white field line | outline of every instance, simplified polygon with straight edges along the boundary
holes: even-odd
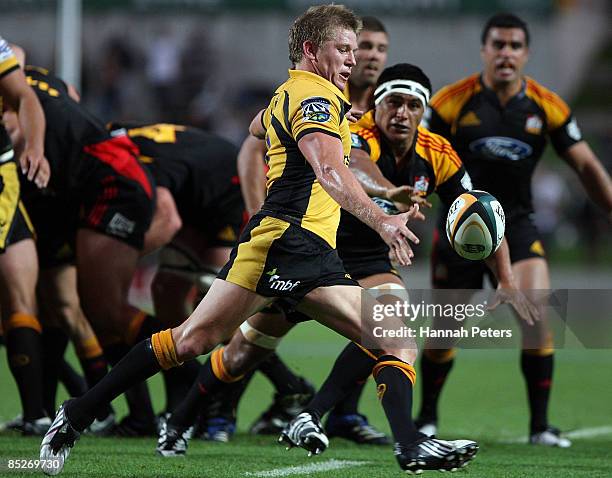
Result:
[[[244,476],[263,477],[280,477],[294,475],[302,475],[346,468],[364,465],[369,462],[363,461],[355,461],[330,459],[324,462],[314,463],[301,466],[294,466],[254,472],[246,472]]]
[[[612,434],[612,426],[602,426],[598,427],[592,427],[573,430],[562,434],[562,436],[569,438],[575,439],[590,438],[599,436],[608,435]],[[506,444],[528,443],[528,436],[523,436],[521,437],[512,438],[506,439],[502,439],[496,442]]]

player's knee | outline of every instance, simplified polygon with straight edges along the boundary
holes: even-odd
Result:
[[[389,350],[387,354],[396,357],[402,361],[410,364],[414,364],[416,360],[418,354],[418,350],[415,343],[414,348],[409,348],[395,349]]]
[[[232,344],[227,346],[224,351],[223,357],[223,361],[228,372],[233,376],[240,376],[245,374],[256,367],[262,361],[271,354],[274,350],[267,349],[252,345],[244,341],[237,347]]]
[[[193,359],[209,352],[222,341],[222,337],[208,331],[203,331],[192,329],[187,333],[182,330],[182,326],[175,329],[179,331],[175,336],[174,346],[178,360],[182,362]]]

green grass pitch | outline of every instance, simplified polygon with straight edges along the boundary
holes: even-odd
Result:
[[[441,438],[476,438],[482,447],[474,462],[456,476],[485,477],[611,477],[612,473],[612,385],[610,370],[612,351],[561,350],[557,353],[555,381],[550,412],[551,422],[565,431],[580,430],[586,437],[575,439],[571,449],[548,449],[509,442],[527,434],[527,404],[516,351],[464,351],[459,353],[441,405]],[[245,431],[271,399],[271,387],[264,378],[257,376],[250,386],[241,404],[238,420],[239,432],[230,444],[219,444],[193,440],[185,458],[163,459],[154,454],[155,440],[82,437],[68,460],[63,477],[197,477],[306,476],[365,478],[401,476],[390,448],[357,446],[343,440],[332,440],[330,448],[322,456],[307,458],[305,450],[295,449],[288,452],[276,442],[276,437],[251,437]],[[280,348],[280,353],[297,372],[320,384],[345,341],[314,323],[299,325],[287,338]],[[0,476],[41,476],[40,472],[21,472],[7,469],[8,459],[36,459],[40,439],[22,437],[8,432],[0,435]],[[1,349],[0,365],[1,398],[0,419],[7,420],[19,412],[17,392],[7,367],[5,350]],[[379,428],[389,431],[382,411],[376,400],[373,383],[369,383],[360,407]],[[161,381],[155,378],[149,382],[155,405],[159,410],[163,405]],[[126,412],[124,402],[121,397],[114,403],[120,415]]]

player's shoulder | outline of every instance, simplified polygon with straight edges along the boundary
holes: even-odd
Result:
[[[566,102],[556,93],[530,77],[525,77],[525,94],[543,109],[548,116],[567,118],[570,114],[570,109]]]
[[[420,125],[417,130],[416,150],[418,154],[433,165],[436,166],[444,162],[451,161],[457,168],[461,167],[461,161],[459,157],[448,140],[440,135],[432,132]]]
[[[480,75],[478,72],[452,83],[444,86],[436,92],[432,98],[430,103],[433,108],[437,109],[451,103],[465,100],[473,95],[481,89],[480,79]]]
[[[358,121],[350,123],[349,127],[352,133],[358,134],[366,139],[373,136],[379,137],[378,130],[374,118],[374,111],[370,110],[363,115]]]

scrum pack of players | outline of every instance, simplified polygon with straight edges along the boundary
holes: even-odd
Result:
[[[407,470],[460,468],[474,456],[478,445],[468,440],[435,440],[438,395],[453,363],[453,350],[425,349],[422,359],[423,403],[417,422],[412,421],[411,406],[416,346],[399,353],[387,344],[370,351],[351,341],[339,356],[321,390],[311,399],[311,390],[272,353],[280,340],[293,325],[312,316],[355,341],[354,334],[298,304],[322,286],[395,289],[405,287],[388,256],[405,265],[411,261],[405,238],[414,239],[410,231],[400,231],[401,241],[385,237],[363,210],[353,210],[323,178],[315,160],[318,146],[305,141],[322,135],[341,156],[349,156],[360,194],[374,197],[389,212],[408,211],[402,219],[417,217],[413,204],[429,205],[424,198],[436,191],[446,208],[458,194],[473,187],[487,190],[500,199],[507,215],[506,241],[486,265],[461,260],[442,239],[434,242],[433,286],[440,288],[480,288],[485,273],[492,273],[499,291],[549,287],[544,251],[532,220],[531,176],[548,138],[579,175],[591,197],[609,213],[612,209],[611,180],[583,139],[567,105],[559,97],[522,73],[530,45],[527,25],[512,15],[496,15],[485,26],[482,37],[483,71],[442,89],[432,98],[431,82],[419,68],[404,63],[383,70],[389,40],[383,26],[374,19],[366,19],[355,58],[352,53],[358,24],[348,10],[330,6],[310,9],[301,19],[330,18],[329,36],[319,45],[305,37],[290,57],[297,66],[264,113],[254,121],[240,154],[230,143],[192,128],[165,124],[102,124],[82,107],[68,85],[41,68],[25,68],[25,79],[8,45],[2,43],[1,93],[6,104],[4,121],[14,148],[5,138],[2,159],[2,249],[0,272],[5,292],[2,297],[3,329],[11,370],[17,382],[23,406],[22,432],[44,434],[54,413],[54,392],[67,339],[46,341],[41,327],[64,329],[74,341],[91,391],[61,408],[43,443],[44,454],[64,457],[80,432],[89,426],[103,430],[114,421],[109,399],[163,368],[170,413],[161,425],[158,452],[165,456],[184,454],[202,403],[227,396],[230,414],[213,414],[207,433],[232,433],[232,412],[256,363],[277,384],[288,384],[278,396],[295,398],[289,405],[277,403],[261,419],[262,430],[279,431],[286,442],[319,454],[329,443],[319,419],[336,405],[327,423],[327,432],[367,444],[388,442],[357,410],[357,401],[366,378],[373,373],[390,424],[400,466]],[[178,336],[162,329],[181,326],[194,280],[206,270],[216,272],[225,264],[218,277],[263,297],[281,297],[273,304],[262,300],[233,327],[220,328],[198,353],[180,352],[187,330]],[[547,421],[553,351],[545,321],[536,323],[538,343],[526,342],[521,358],[531,412],[530,442],[553,446],[570,446]],[[156,317],[130,307],[126,295],[140,256],[161,247],[160,266],[153,288]],[[519,294],[504,294],[526,324],[540,314]],[[153,367],[140,351],[133,371],[120,359],[136,344],[147,344],[157,362]],[[331,197],[351,212],[342,211],[336,244],[334,220],[328,217]],[[320,269],[295,261],[296,254],[313,254],[319,248]],[[303,284],[285,295],[272,285],[288,277]],[[223,341],[201,368],[190,358]],[[240,237],[245,218],[238,171],[248,212],[254,217]],[[19,185],[13,148],[27,174]],[[135,389],[135,409],[147,402],[146,391]],[[269,167],[266,201],[264,197],[264,154]],[[106,360],[117,367],[106,378]],[[19,95],[30,96],[30,112]],[[353,119],[348,136],[345,115]],[[322,308],[326,298],[310,300]],[[340,89],[354,102],[350,109]],[[42,283],[36,305],[36,281]],[[254,280],[247,271],[260,270]],[[319,48],[327,64],[316,57]]]

